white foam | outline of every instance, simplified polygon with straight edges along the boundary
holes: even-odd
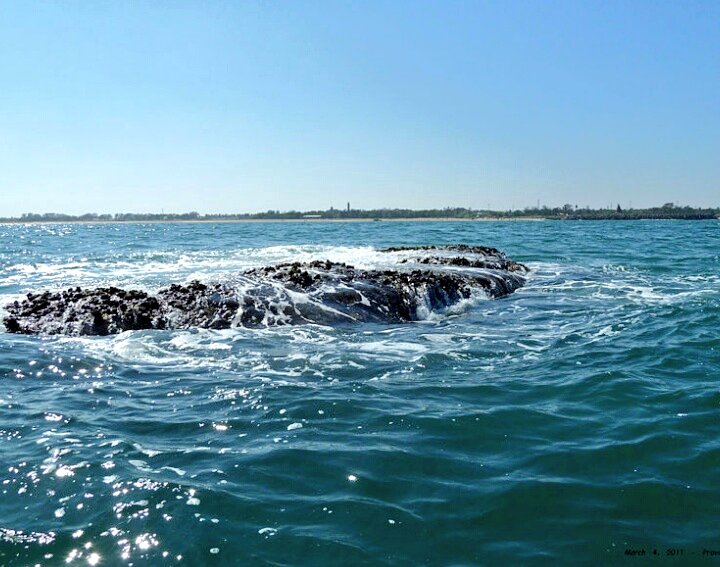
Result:
[[[445,319],[449,316],[462,314],[477,307],[478,305],[487,301],[491,298],[484,290],[477,289],[473,289],[469,298],[464,298],[449,306],[439,310],[431,308],[428,296],[422,293],[419,298],[417,310],[417,316],[420,321],[441,321]]]

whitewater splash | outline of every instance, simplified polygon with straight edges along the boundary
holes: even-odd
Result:
[[[102,335],[117,334],[126,330],[253,327],[309,323],[332,324],[361,321],[398,322],[418,320],[428,313],[441,311],[481,292],[492,299],[508,295],[524,284],[527,267],[509,259],[497,249],[477,246],[452,245],[392,248],[380,252],[389,256],[398,255],[392,269],[359,269],[345,263],[322,261],[295,262],[250,269],[225,282],[205,283],[196,280],[184,285],[174,284],[153,294],[140,290],[128,290],[112,287],[85,289],[78,287],[58,292],[30,293],[21,301],[14,301],[6,306],[5,327],[8,332],[28,334]]]

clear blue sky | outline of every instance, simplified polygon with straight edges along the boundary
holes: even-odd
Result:
[[[650,206],[670,201],[697,206],[720,206],[720,2],[569,1],[565,2],[340,1],[40,2],[9,0],[0,3],[0,216],[32,212],[236,212],[343,207],[348,200],[356,208],[458,206],[504,208],[543,204]]]

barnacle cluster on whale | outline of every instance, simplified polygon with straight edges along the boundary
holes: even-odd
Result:
[[[382,250],[384,254],[397,256],[392,269],[360,269],[348,264],[329,261],[294,262],[249,269],[228,281],[208,283],[197,281],[165,287],[155,293],[134,289],[127,290],[116,287],[80,288],[27,294],[25,298],[8,304],[3,322],[7,332],[29,334],[103,335],[120,333],[127,330],[250,327],[308,323],[329,324],[358,321],[399,322],[418,320],[428,311],[440,311],[478,293],[494,298],[506,296],[524,284],[528,267],[511,260],[496,248],[462,245],[395,247]]]

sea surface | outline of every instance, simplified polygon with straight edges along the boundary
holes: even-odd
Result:
[[[0,301],[3,305],[29,291],[108,285],[154,290],[174,282],[223,280],[247,268],[293,260],[332,259],[367,268],[386,264],[378,249],[386,246],[461,243],[495,246],[531,268],[527,286],[499,301],[480,298],[415,323],[280,327],[253,329],[129,332],[110,337],[34,337],[0,333],[0,565],[401,565],[716,564],[720,547],[720,222],[547,222],[192,223],[0,225]],[[631,558],[625,552],[642,550],[648,555]]]

